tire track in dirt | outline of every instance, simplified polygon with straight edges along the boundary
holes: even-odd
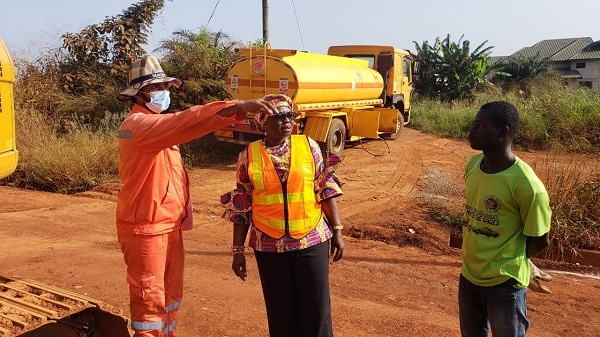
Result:
[[[387,141],[392,152],[391,155],[378,157],[370,155],[360,147],[349,148],[345,150],[342,163],[337,171],[337,175],[344,183],[343,189],[346,194],[340,199],[342,217],[348,219],[357,215],[379,210],[386,209],[389,203],[395,207],[399,198],[407,198],[414,194],[419,180],[422,174],[422,164],[420,160],[414,163],[408,154],[416,149],[411,145],[403,143],[403,137],[393,141]],[[366,146],[371,146],[375,142],[367,142]]]
[[[401,245],[413,245],[422,248],[448,252],[449,230],[431,220],[427,210],[423,205],[422,192],[425,176],[429,170],[439,168],[444,171],[454,172],[470,154],[468,146],[463,147],[463,143],[450,140],[433,137],[411,129],[405,129],[397,140],[387,142],[392,154],[388,156],[370,156],[359,145],[344,151],[345,157],[337,173],[341,180],[347,183],[343,186],[344,196],[339,199],[342,222],[349,227],[348,235],[358,238],[366,238]],[[371,152],[380,142],[366,142],[367,151]],[[446,177],[450,180],[461,181],[458,174]]]

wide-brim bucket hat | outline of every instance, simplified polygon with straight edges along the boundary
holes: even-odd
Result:
[[[167,77],[155,56],[146,55],[132,63],[129,68],[129,87],[118,95],[118,99],[122,101],[128,100],[135,96],[141,88],[149,84],[171,82],[178,89],[182,84],[182,80],[172,77]]]

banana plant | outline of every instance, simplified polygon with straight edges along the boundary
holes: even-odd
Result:
[[[414,42],[417,52],[415,59],[420,65],[418,80],[416,84],[416,92],[425,96],[438,98],[443,101],[453,101],[459,99],[469,99],[477,89],[481,88],[487,81],[486,76],[491,69],[487,66],[487,58],[493,46],[484,47],[487,41],[483,42],[471,52],[469,40],[463,40],[464,35],[456,42],[451,41],[449,34],[442,41],[437,37],[432,47],[426,40],[420,45]]]

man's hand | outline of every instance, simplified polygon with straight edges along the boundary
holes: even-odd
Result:
[[[344,249],[344,244],[343,239],[341,234],[341,230],[337,230],[335,231],[340,233],[334,233],[334,235],[330,243],[330,256],[333,256],[333,262],[337,262],[338,261],[342,258]]]
[[[234,272],[238,277],[244,281],[247,276],[246,267],[246,262],[244,254],[234,254],[233,257],[232,268]]]
[[[260,99],[246,100],[240,100],[237,105],[241,111],[257,113],[263,113],[269,115],[276,114],[278,113],[277,108],[273,100],[278,99],[284,100],[286,96],[280,95],[276,95],[272,94],[264,97]]]
[[[540,269],[531,262],[532,261],[528,259],[530,268],[530,282],[528,288],[534,292],[547,293],[547,294],[552,293],[550,289],[540,283],[539,280],[547,281],[551,281],[552,277]]]
[[[278,113],[275,103],[273,103],[273,100],[278,99],[284,100],[286,96],[278,94],[271,94],[258,99],[244,100],[238,100],[236,105],[225,108],[216,113],[218,115],[224,117],[230,117],[242,112],[265,113],[269,115],[276,114]]]

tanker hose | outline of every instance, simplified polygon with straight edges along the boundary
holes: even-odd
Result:
[[[387,148],[387,153],[379,154],[373,153],[366,149],[362,141],[362,138],[359,138],[359,142],[362,148],[369,154],[373,156],[386,156],[391,154],[391,150],[388,143],[387,142],[384,138],[379,137],[376,139],[381,140],[385,143],[385,144]]]

